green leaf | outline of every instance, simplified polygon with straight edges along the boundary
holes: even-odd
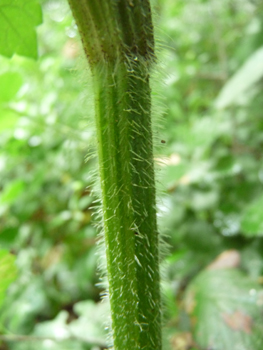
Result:
[[[62,310],[57,316],[56,318],[50,321],[42,322],[41,324],[37,324],[35,328],[35,334],[38,335],[49,337],[56,337],[59,339],[66,339],[70,337],[69,328],[67,324],[68,313],[66,311]]]
[[[245,236],[262,236],[263,234],[263,196],[262,196],[258,198],[257,198],[254,202],[248,205],[245,209],[241,217],[241,230]]]
[[[105,302],[95,303],[91,300],[86,300],[88,301],[83,301],[79,302],[74,305],[74,311],[79,317],[71,323],[69,327],[72,334],[76,337],[84,340],[84,339],[88,340],[94,338],[100,339],[102,343],[105,343],[106,334],[105,329],[101,320],[109,315],[109,304]],[[92,315],[92,318],[89,316]]]
[[[15,126],[19,118],[19,115],[15,112],[14,111],[3,108],[0,107],[0,116],[1,114],[0,121],[0,132],[2,132],[9,129],[13,129]]]
[[[192,282],[188,289],[186,299],[186,308],[191,317],[195,340],[203,349],[211,348],[219,350],[255,350],[263,348],[259,340],[262,330],[262,326],[260,321],[262,310],[262,292],[255,283],[245,276],[239,270],[232,268],[218,269],[214,269],[206,270],[199,274],[196,279]]]
[[[102,321],[101,321],[105,315],[109,313],[108,306],[106,303],[99,303],[97,304],[90,300],[80,302],[74,305],[74,310],[78,316],[77,319],[72,321],[68,325],[67,320],[69,316],[67,312],[63,310],[57,315],[55,319],[37,324],[34,330],[34,335],[49,337],[53,337],[59,340],[65,340],[73,336],[81,340],[91,344],[93,343],[98,344],[105,344],[106,342],[105,330]]]
[[[6,290],[16,277],[16,273],[17,271],[14,263],[15,259],[15,257],[6,251],[4,250],[0,250],[0,307],[3,302],[5,295]]]
[[[215,106],[220,109],[240,102],[244,103],[244,100],[246,103],[247,97],[249,100],[248,90],[252,88],[254,84],[262,78],[263,74],[263,49],[262,47],[255,52],[254,52],[242,66],[228,81],[224,86],[220,93],[215,102]]]
[[[13,246],[15,240],[18,235],[18,229],[8,227],[1,230],[0,235],[0,246],[4,248],[5,249],[11,249]]]
[[[186,165],[188,164],[180,163],[176,165],[169,165],[164,167],[162,171],[162,183],[165,184],[166,188],[169,188],[177,184],[182,177],[187,173],[189,167]]]
[[[21,75],[17,72],[6,72],[0,75],[0,102],[7,102],[14,98],[21,86],[23,82]]]
[[[0,54],[8,57],[12,57],[16,53],[20,55],[37,59],[37,40],[35,28],[38,25],[42,23],[42,15],[40,6],[36,0],[0,0]]]
[[[0,195],[0,203],[12,203],[14,199],[15,199],[23,192],[25,185],[23,181],[21,180],[16,180],[7,185],[4,189]]]

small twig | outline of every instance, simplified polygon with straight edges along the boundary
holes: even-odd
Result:
[[[54,337],[50,337],[26,335],[21,335],[9,334],[7,335],[0,335],[0,341],[13,342],[31,342],[44,341],[48,340],[56,342],[60,342],[72,340],[83,342],[87,344],[97,345],[98,346],[103,348],[107,348],[107,347],[106,343],[102,340],[97,338],[83,338],[71,336],[66,338],[63,338],[59,339]]]

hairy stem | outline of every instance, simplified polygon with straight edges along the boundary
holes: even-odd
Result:
[[[80,32],[84,48],[92,70],[95,97],[96,121],[103,218],[112,324],[113,343],[115,350],[137,349],[154,350],[161,349],[161,311],[159,273],[159,240],[156,219],[154,169],[152,143],[150,73],[155,60],[154,53],[154,44],[150,8],[148,0],[68,0]]]

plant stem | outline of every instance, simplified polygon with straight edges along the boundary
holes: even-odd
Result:
[[[156,219],[155,186],[152,141],[150,72],[155,60],[153,53],[154,47],[150,8],[148,0],[68,0],[80,32],[84,48],[89,61],[93,77],[95,99],[96,121],[103,218],[112,324],[113,342],[115,350],[137,349],[154,350],[161,350],[161,311],[159,273],[159,240]]]

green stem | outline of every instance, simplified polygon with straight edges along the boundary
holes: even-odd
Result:
[[[113,340],[115,350],[133,350],[137,349],[154,350],[161,349],[161,312],[159,270],[159,240],[156,219],[154,169],[152,143],[150,71],[154,61],[153,48],[153,38],[149,0],[68,0],[79,28],[84,48],[92,70],[95,96],[96,119],[103,218],[112,324]]]

